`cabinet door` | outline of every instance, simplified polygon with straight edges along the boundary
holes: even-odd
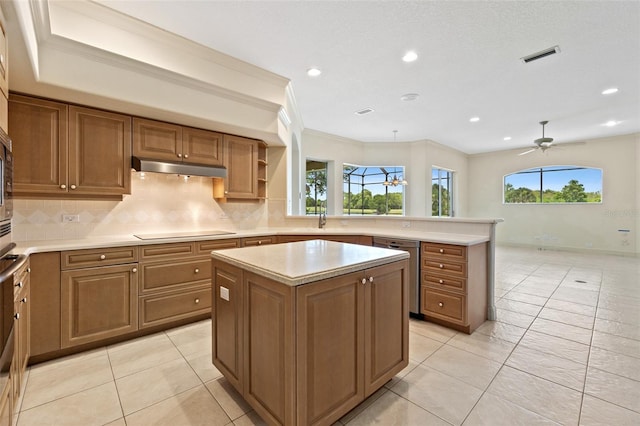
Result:
[[[236,136],[224,135],[224,154],[225,164],[227,168],[227,177],[225,180],[225,197],[233,199],[256,199],[258,196],[258,141]]]
[[[129,194],[131,190],[131,118],[128,116],[80,107],[71,106],[69,109],[70,119],[69,152],[69,179],[68,186],[70,193],[98,195],[116,195]]]
[[[182,145],[183,161],[191,163],[198,164],[219,166],[223,165],[223,135],[219,133],[215,132],[192,128],[187,127],[183,127],[182,132]]]
[[[11,389],[10,380],[5,381],[1,382],[3,386],[0,389],[0,426],[12,426],[12,408],[12,393]]]
[[[365,396],[370,395],[382,386],[396,374],[408,365],[408,341],[409,295],[408,291],[409,285],[408,277],[409,273],[408,261],[401,261],[366,270],[367,281],[365,288]]]
[[[242,334],[243,330],[242,303],[242,283],[243,275],[241,269],[212,259],[212,332],[213,336],[212,343],[212,355],[213,363],[225,376],[234,387],[241,393],[243,388],[243,345]]]
[[[30,345],[31,356],[35,356],[60,350],[60,334],[61,330],[60,321],[61,292],[60,281],[60,252],[48,252],[30,254],[31,273],[30,284],[30,306],[31,310],[30,327],[31,340]]]
[[[68,136],[67,131],[67,119],[68,109],[67,105],[55,102],[15,95],[11,95],[9,102],[9,124],[13,143],[14,167],[14,197],[25,196],[40,194],[62,193],[66,191],[67,179]]]
[[[297,424],[311,425],[321,421],[325,424],[330,424],[338,420],[345,411],[351,409],[364,399],[364,364],[365,317],[364,292],[367,286],[362,284],[363,273],[353,273],[307,285],[297,287],[296,303],[297,309],[297,397],[298,415]]]
[[[182,127],[178,125],[138,118],[134,118],[133,121],[134,132],[133,137],[133,154],[138,157],[148,159],[174,161],[181,161],[182,157]]]
[[[6,33],[5,24],[1,18],[0,20],[0,91],[5,95],[3,96],[8,97],[8,54],[7,56],[8,48],[8,42]]]
[[[135,272],[136,264],[123,265],[65,271],[61,273],[61,342],[63,348],[99,340],[131,332],[138,329],[137,273]]]

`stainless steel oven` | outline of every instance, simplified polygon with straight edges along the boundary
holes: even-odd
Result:
[[[0,182],[2,190],[0,192],[0,222],[10,220],[13,214],[13,202],[12,198],[13,186],[13,161],[11,141],[7,134],[0,128]]]

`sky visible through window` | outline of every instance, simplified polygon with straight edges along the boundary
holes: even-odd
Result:
[[[557,167],[543,167],[543,189],[549,189],[559,191],[572,179],[578,180],[584,187],[586,192],[596,192],[602,190],[602,169],[587,168],[562,171],[552,171],[555,170],[569,168],[572,166],[559,166]],[[540,186],[540,168],[526,170],[534,173],[526,173],[518,172],[505,177],[505,183],[511,183],[515,188],[524,187],[534,190],[539,190]]]

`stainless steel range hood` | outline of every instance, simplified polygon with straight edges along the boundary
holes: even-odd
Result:
[[[176,162],[152,160],[135,157],[132,157],[132,168],[137,171],[146,172],[152,172],[174,174],[190,176],[216,177],[221,178],[227,178],[227,169],[221,166],[207,166]]]

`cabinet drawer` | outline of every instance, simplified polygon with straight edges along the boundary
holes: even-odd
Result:
[[[243,238],[243,247],[246,247],[260,245],[271,244],[276,243],[277,237],[276,237],[267,236],[263,237]]]
[[[195,242],[196,248],[196,255],[209,255],[211,251],[216,250],[234,248],[240,247],[240,239],[225,239],[223,240],[199,241]]]
[[[466,292],[467,287],[465,278],[460,278],[451,276],[434,274],[430,271],[422,272],[422,285],[434,287],[450,291]]]
[[[139,302],[140,321],[139,326],[143,328],[174,321],[211,312],[211,286],[205,286],[197,289],[172,292],[149,296],[140,297]]]
[[[122,264],[138,262],[138,252],[137,247],[118,247],[116,248],[90,249],[85,250],[63,251],[61,258],[61,270]]]
[[[140,256],[141,260],[170,258],[172,259],[181,256],[191,256],[195,254],[194,245],[192,242],[186,242],[180,243],[157,244],[140,247]]]
[[[467,264],[465,263],[448,262],[443,259],[442,261],[434,260],[422,259],[422,268],[427,272],[434,273],[440,275],[448,275],[463,278],[467,276]]]
[[[466,261],[467,257],[467,250],[466,246],[432,243],[422,243],[422,254],[423,258],[438,259],[449,259],[459,261]]]
[[[422,313],[428,316],[431,316],[465,326],[466,320],[465,310],[466,302],[466,297],[462,295],[440,291],[425,287],[422,287]]]
[[[170,262],[154,263],[144,263],[140,265],[141,272],[140,289],[140,293],[146,293],[156,290],[172,290],[196,282],[205,281],[200,284],[210,284],[211,274],[211,270],[210,259],[204,257],[199,259]]]

